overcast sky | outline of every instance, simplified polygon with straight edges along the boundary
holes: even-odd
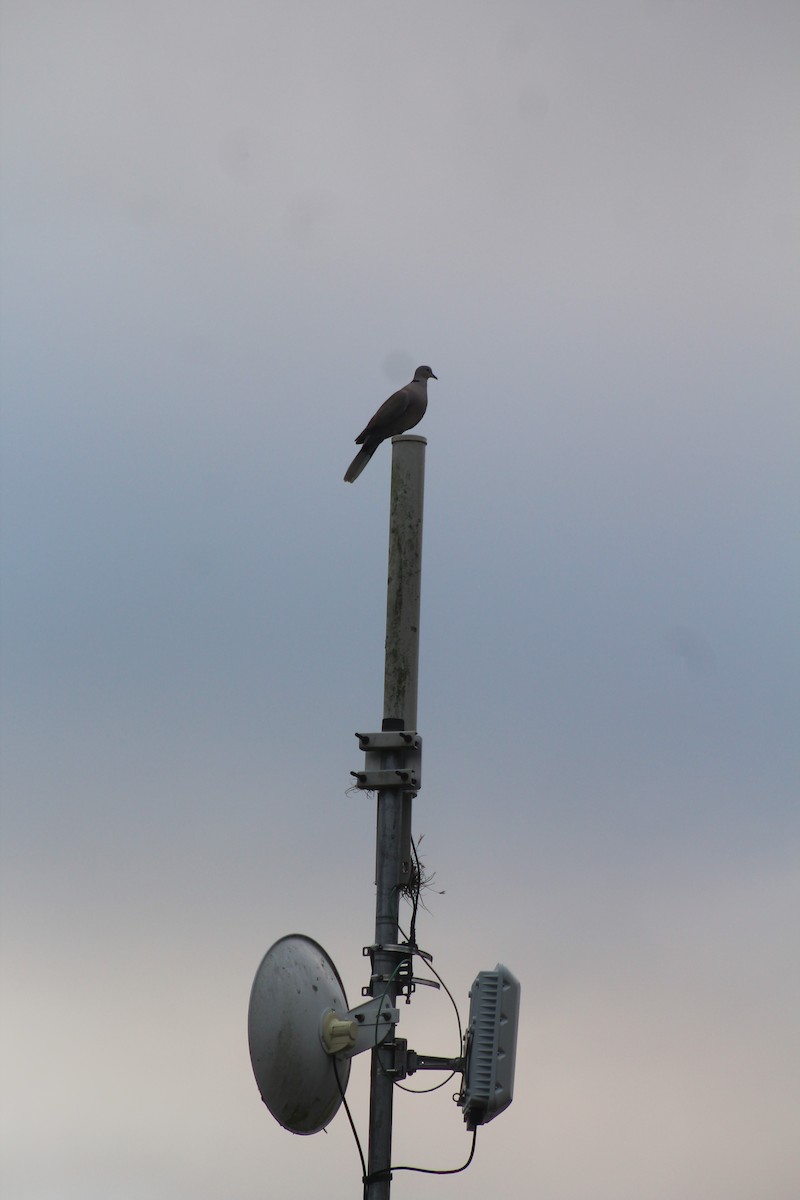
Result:
[[[501,959],[523,983],[515,1103],[479,1135],[473,1166],[453,1178],[397,1173],[395,1197],[569,1200],[795,1200],[800,1191],[798,696],[798,168],[800,9],[792,0],[413,1],[7,0],[2,4],[3,780],[2,825],[3,1191],[7,1200],[352,1200],[360,1194],[358,1155],[343,1112],[323,1135],[299,1139],[278,1127],[260,1101],[248,1062],[245,1014],[260,957],[284,933],[305,932],[329,949],[354,1005],[369,974],[360,950],[373,939],[374,803],[347,790],[361,759],[352,733],[381,721],[390,447],[382,447],[353,487],[341,482],[358,432],[381,401],[425,362],[438,374],[429,391],[419,721],[426,761],[413,823],[432,882],[417,936],[466,1012],[471,979]],[[394,1162],[445,1168],[464,1162],[470,1143],[450,1086],[429,1097],[397,1096]],[[422,988],[398,1030],[422,1054],[457,1054],[455,1020],[447,998]],[[349,1093],[361,1138],[367,1135],[367,1056],[354,1061]]]

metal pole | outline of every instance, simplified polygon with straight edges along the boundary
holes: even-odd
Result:
[[[388,566],[383,730],[416,730],[425,445],[427,439],[416,435],[393,437]],[[388,994],[394,1005],[398,989],[394,975],[398,962],[397,954],[384,952],[381,947],[398,945],[399,895],[410,874],[411,795],[394,789],[378,792],[376,843],[376,904],[374,976],[387,982],[375,984],[375,994]],[[372,1050],[368,1170],[370,1180],[365,1190],[366,1200],[389,1199],[393,1109],[392,1050],[382,1045]],[[385,768],[401,765],[392,754],[383,764]]]

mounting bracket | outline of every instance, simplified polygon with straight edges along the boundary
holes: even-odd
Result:
[[[358,789],[372,791],[395,789],[416,794],[421,786],[421,772],[422,738],[417,732],[400,730],[369,733],[356,733],[359,743],[359,748],[365,752],[365,770],[352,772]],[[387,760],[392,761],[392,767],[387,766]]]

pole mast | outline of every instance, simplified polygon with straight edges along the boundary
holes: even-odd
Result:
[[[424,475],[426,438],[414,434],[393,437],[389,536],[383,720],[382,731],[416,731],[418,678]],[[411,875],[411,812],[414,793],[393,787],[377,791],[375,944],[372,950],[372,995],[387,995],[394,1007],[398,991],[397,971],[404,960],[397,950],[400,894]],[[388,1200],[390,1194],[394,1063],[394,1029],[386,1043],[372,1049],[368,1169],[365,1200]],[[382,756],[381,767],[385,770],[404,767],[403,750],[391,749]]]

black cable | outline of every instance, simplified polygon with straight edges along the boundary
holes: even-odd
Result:
[[[412,902],[412,919],[408,936],[398,923],[398,928],[412,950],[417,950],[416,935],[416,919],[421,887],[421,867],[415,843],[412,837],[411,846],[416,866],[416,885]],[[429,961],[424,960],[427,966],[439,981],[450,999],[456,1014],[459,1032],[459,1047],[463,1040],[463,1030],[460,1015],[456,1001],[444,980]]]
[[[366,1164],[361,1144],[345,1094],[339,1075],[336,1057],[332,1056],[332,1061],[335,1078],[340,1095],[356,1144],[362,1168],[362,1178],[366,1180]]]
[[[458,1041],[459,1049],[463,1047],[463,1029],[459,1009],[454,997],[441,975],[428,960],[423,959],[423,963],[439,981],[450,1000],[456,1015],[459,1039]],[[409,1087],[396,1081],[395,1086],[399,1089],[409,1094],[427,1094],[438,1090],[447,1084],[457,1072],[454,1070],[441,1082],[430,1087],[417,1089]],[[398,925],[400,933],[409,940],[403,929]]]
[[[334,1056],[334,1069],[337,1083],[349,1123],[355,1139],[361,1163],[365,1199],[370,1182],[390,1178],[393,1171],[407,1171],[437,1175],[447,1175],[460,1173],[466,1170],[472,1162],[476,1148],[477,1126],[474,1130],[470,1152],[465,1163],[457,1168],[439,1169],[405,1165],[393,1166],[368,1177],[361,1144],[340,1081]],[[416,847],[412,837],[411,846],[416,868],[414,886],[411,896],[412,915],[408,934],[398,925],[399,932],[406,940],[412,964],[414,953],[419,951],[416,942],[416,923],[422,883],[421,866]],[[452,993],[442,977],[427,959],[422,958],[425,964],[440,983],[450,1000],[456,1014],[460,1050],[463,1045],[463,1027],[458,1006]],[[457,1072],[453,1070],[444,1080],[430,1088],[416,1089],[406,1087],[394,1080],[394,1085],[407,1093],[424,1094],[435,1091],[446,1085]],[[392,982],[404,965],[401,958],[387,980],[381,999],[381,1005],[386,997]],[[378,1049],[378,1028],[376,1023],[376,1040],[373,1049]],[[379,1058],[377,1060],[378,1069],[385,1073]]]
[[[412,1095],[429,1094],[441,1089],[454,1077],[457,1071],[453,1070],[439,1083],[426,1088],[413,1088],[396,1081],[395,1086],[406,1093]]]
[[[395,1080],[395,1086],[406,1093],[412,1095],[429,1094],[441,1089],[452,1079],[457,1072],[453,1069],[443,1080],[436,1084],[426,1088],[413,1088],[403,1084]]]
[[[459,1048],[463,1043],[463,1029],[460,1014],[457,1003],[450,990],[442,977],[429,961],[425,960],[425,964],[430,971],[434,974],[441,984],[448,996],[454,1009],[457,1019],[459,1038]]]
[[[392,1172],[399,1171],[408,1171],[438,1175],[448,1175],[462,1172],[468,1168],[472,1161],[474,1156],[476,1144],[477,1125],[473,1131],[473,1136],[472,1143],[469,1155],[465,1163],[461,1166],[457,1168],[443,1169],[438,1169],[401,1165],[397,1166],[393,1165],[388,1169]]]
[[[416,921],[422,883],[422,879],[421,866],[415,842],[412,836],[410,843],[415,863],[415,885],[412,898],[412,913],[408,940],[412,946],[416,947]]]
[[[461,1173],[469,1167],[475,1154],[477,1133],[477,1125],[473,1130],[473,1139],[468,1157],[464,1164],[456,1168],[438,1169],[407,1165],[400,1165],[392,1166],[386,1170],[377,1172],[372,1176],[368,1176],[362,1147],[346,1097],[340,1079],[336,1057],[332,1056],[332,1062],[337,1086],[357,1148],[362,1169],[363,1196],[366,1200],[368,1187],[371,1182],[379,1178],[391,1178],[391,1173],[395,1171],[405,1171],[438,1175],[447,1175]]]

